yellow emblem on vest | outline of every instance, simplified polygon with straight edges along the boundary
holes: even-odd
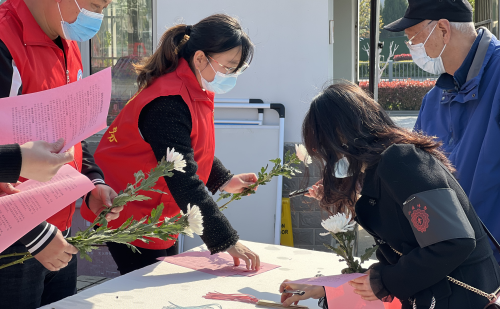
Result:
[[[112,131],[109,131],[110,135],[108,138],[109,142],[117,142],[117,140],[115,134],[117,131],[117,127],[114,127]]]

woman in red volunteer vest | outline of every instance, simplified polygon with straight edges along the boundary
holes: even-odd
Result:
[[[120,217],[108,223],[111,228],[119,227],[129,216],[139,219],[147,215],[162,202],[165,206],[163,216],[170,217],[177,215],[181,210],[186,212],[188,203],[200,206],[204,229],[202,239],[212,254],[225,251],[232,255],[237,266],[242,258],[249,269],[259,269],[260,263],[259,256],[238,242],[237,234],[204,187],[214,194],[220,189],[234,194],[258,180],[254,173],[233,176],[214,155],[215,148],[214,131],[214,93],[225,93],[233,88],[237,78],[248,66],[253,54],[253,45],[235,18],[221,14],[207,17],[193,26],[179,25],[172,27],[165,32],[155,53],[141,65],[137,67],[139,91],[128,103],[113,123],[99,145],[95,154],[96,161],[103,169],[108,184],[117,191],[134,181],[133,174],[139,170],[150,171],[166,154],[167,148],[173,148],[184,156],[187,164],[183,172],[174,171],[174,176],[160,179],[155,187],[169,194],[162,194],[148,191],[149,201],[128,203]],[[141,253],[134,253],[124,244],[108,243],[108,247],[121,274],[155,263],[157,257],[175,254],[174,241],[163,241],[156,239],[147,244],[139,241],[131,243],[140,248]],[[96,216],[83,206],[82,214],[86,220],[93,221]]]

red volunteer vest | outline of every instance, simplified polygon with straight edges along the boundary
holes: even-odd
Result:
[[[189,108],[192,120],[191,145],[194,151],[194,158],[198,166],[197,175],[206,185],[210,174],[213,162],[215,148],[213,115],[214,109],[214,93],[203,91],[185,59],[180,59],[178,69],[155,80],[150,86],[139,92],[128,103],[111,125],[102,139],[96,151],[95,156],[96,163],[101,167],[105,175],[106,182],[117,192],[121,191],[130,183],[135,183],[134,174],[141,169],[146,174],[158,164],[150,145],[141,137],[138,127],[139,116],[143,108],[154,99],[161,96],[181,95]],[[140,202],[132,202],[126,205],[118,219],[109,222],[110,228],[117,228],[129,218],[133,216],[136,221],[150,214],[152,209],[163,203],[165,207],[161,219],[179,214],[180,210],[172,196],[163,177],[161,177],[154,188],[169,194],[161,194],[154,192],[141,192],[141,194],[148,196],[151,200]],[[165,249],[171,247],[176,241],[163,241],[155,239],[148,244],[138,241],[132,242],[136,247],[151,249]],[[88,208],[81,206],[82,217],[91,222],[97,217]],[[165,131],[173,129],[165,127]]]
[[[34,18],[23,0],[9,0],[0,6],[0,39],[7,47],[20,74],[22,82],[22,94],[33,93],[58,87],[82,78],[82,66],[80,53],[76,42],[62,39],[67,61],[65,62],[63,51],[44,33]],[[75,210],[75,202],[68,206],[47,220],[50,223],[55,225],[59,230],[63,231],[71,227],[72,217]],[[82,149],[79,142],[75,147],[75,160],[69,164],[81,172],[82,165]]]

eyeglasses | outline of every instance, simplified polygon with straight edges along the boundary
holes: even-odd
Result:
[[[244,72],[249,66],[249,64],[245,63],[237,70],[236,71],[236,67],[229,67],[222,64],[217,61],[210,56],[207,56],[217,64],[226,70],[226,74],[240,74]]]
[[[431,20],[427,25],[418,32],[411,38],[407,41],[405,41],[405,43],[408,47],[412,45],[413,45],[413,44],[412,40],[425,29],[434,21]]]

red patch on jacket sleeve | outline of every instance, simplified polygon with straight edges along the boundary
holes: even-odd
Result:
[[[424,206],[423,210],[420,205],[421,204],[418,204],[416,210],[414,206],[413,208],[412,206],[412,211],[410,213],[412,225],[419,231],[423,233],[426,231],[429,226],[429,222],[430,222],[429,216],[426,211],[428,207]]]

